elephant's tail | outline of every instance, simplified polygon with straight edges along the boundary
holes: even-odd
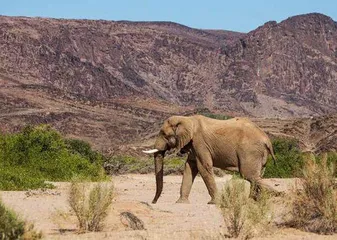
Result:
[[[274,165],[277,165],[276,161],[276,157],[275,157],[272,145],[270,141],[269,142],[265,144],[267,149],[268,149],[269,152],[273,159]]]

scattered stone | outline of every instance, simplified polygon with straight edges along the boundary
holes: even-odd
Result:
[[[49,189],[38,189],[34,190],[29,190],[25,192],[26,197],[36,196],[45,195],[60,196],[61,194],[61,192]]]

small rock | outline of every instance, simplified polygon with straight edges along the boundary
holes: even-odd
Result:
[[[143,230],[145,229],[143,221],[138,218],[137,216],[130,212],[122,212],[120,215],[120,219],[123,224],[129,228],[130,228],[134,230]]]
[[[153,208],[149,203],[142,201],[140,203],[145,205],[152,210],[153,210]]]

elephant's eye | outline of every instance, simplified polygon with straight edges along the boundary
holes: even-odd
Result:
[[[176,138],[173,136],[172,136],[168,138],[168,143],[170,147],[175,147],[176,145]]]

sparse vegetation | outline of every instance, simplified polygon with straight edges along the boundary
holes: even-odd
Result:
[[[74,181],[71,184],[69,196],[68,201],[71,208],[74,212],[77,218],[79,226],[80,231],[98,231],[102,230],[103,222],[107,215],[108,210],[111,204],[114,197],[114,189],[112,183],[95,183],[92,187],[88,189],[88,185],[82,182]]]
[[[271,220],[272,215],[270,212],[270,208],[268,202],[268,197],[266,192],[262,191],[261,196],[257,202],[248,197],[247,189],[245,186],[245,181],[238,179],[232,179],[225,184],[219,198],[218,197],[217,204],[222,212],[228,233],[228,237],[234,238],[247,239],[251,238],[262,231],[266,229]]]
[[[54,181],[68,181],[74,176],[90,180],[99,180],[105,178],[104,170],[102,166],[104,157],[100,154],[91,150],[90,146],[85,142],[77,140],[66,140],[56,131],[46,124],[35,127],[28,126],[18,133],[4,135],[0,134],[0,190],[21,190],[52,187],[52,185],[45,183],[45,180]]]
[[[328,166],[332,166],[334,173],[334,177],[336,177],[337,179],[337,153],[335,152],[330,152],[326,153],[327,155],[327,162]]]
[[[38,239],[42,238],[42,234],[41,232],[37,232],[34,230],[34,226],[32,224],[28,224],[26,223],[17,216],[15,212],[12,211],[5,207],[1,200],[0,201],[0,239],[32,239],[30,240]]]
[[[225,115],[213,113],[202,113],[202,115],[203,115],[210,118],[221,120],[227,120],[231,118],[232,118],[232,117]]]
[[[133,173],[145,174],[154,172],[154,165],[153,158],[142,159],[130,156],[117,155],[111,157],[104,163],[104,167],[107,173],[111,175],[115,175]],[[179,156],[167,156],[164,161],[164,175],[177,174],[182,175],[187,157],[188,156],[177,157]],[[224,170],[218,168],[214,168],[214,173],[216,176],[223,177],[225,172]],[[230,174],[234,174],[232,171]]]
[[[153,158],[143,159],[138,158],[130,156],[116,155],[118,156],[113,156],[105,162],[104,167],[108,174],[114,175],[118,174],[137,173],[144,174],[154,172],[154,165]],[[183,171],[186,157],[166,157],[164,163],[164,175],[172,174],[177,173],[181,174]]]
[[[27,224],[26,222],[25,226],[25,230],[24,233],[22,237],[22,239],[27,240],[31,240],[42,239],[43,237],[43,235],[41,231],[36,231],[34,227],[34,224]]]
[[[208,108],[199,108],[197,109],[196,110],[196,114],[198,114],[211,118],[221,120],[226,120],[231,118],[233,117],[221,114],[211,112]]]
[[[334,174],[335,170],[333,164],[328,163],[328,158],[326,153],[319,159],[312,156],[306,159],[303,171],[303,190],[294,193],[294,197],[292,203],[292,219],[288,224],[294,227],[313,232],[324,234],[331,234],[337,232],[337,186]]]
[[[302,175],[301,170],[303,166],[303,155],[299,148],[296,139],[276,138],[272,140],[273,148],[275,153],[276,159],[276,164],[275,166],[270,156],[268,160],[265,172],[264,177],[268,178],[275,177],[280,178],[299,177]]]

